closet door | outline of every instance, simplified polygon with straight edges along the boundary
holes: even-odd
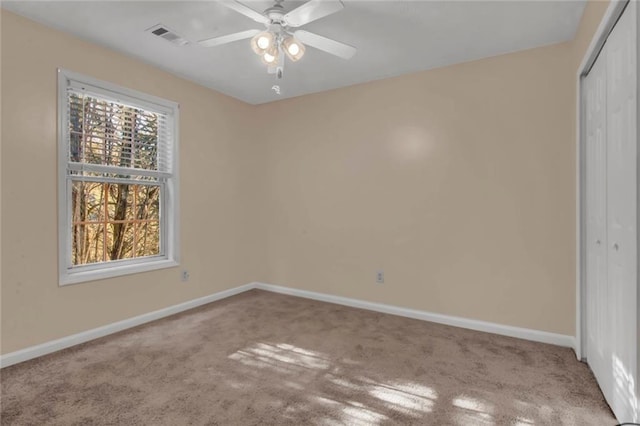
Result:
[[[631,1],[611,33],[606,43],[607,87],[607,135],[606,139],[607,153],[607,209],[609,310],[611,341],[611,371],[613,388],[609,394],[604,393],[614,412],[621,421],[637,420],[638,412],[636,390],[638,345],[637,322],[638,295],[637,290],[637,127],[637,64],[636,1]]]
[[[606,154],[606,64],[604,49],[600,56],[584,80],[586,127],[586,253],[586,305],[587,334],[586,355],[589,364],[603,390],[612,388],[610,369],[611,349],[609,341],[610,334],[608,330],[609,311],[607,277],[607,243]]]

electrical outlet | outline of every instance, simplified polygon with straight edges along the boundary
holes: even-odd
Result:
[[[376,273],[376,283],[384,283],[384,271],[382,270],[378,270]]]
[[[186,282],[189,281],[190,275],[188,271],[189,270],[182,270],[181,273],[181,280],[182,282]]]

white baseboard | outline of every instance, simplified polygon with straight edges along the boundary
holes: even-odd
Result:
[[[253,282],[196,299],[96,328],[13,352],[0,356],[0,368],[6,367],[64,349],[159,319],[191,309],[253,289],[257,289],[353,307],[437,323],[486,332],[566,347],[574,348],[574,337],[572,336],[498,324],[494,323],[451,316],[355,299],[257,282]]]
[[[191,309],[253,289],[255,284],[251,283],[185,302],[127,319],[44,343],[13,352],[0,356],[0,368],[2,368],[61,350],[76,345],[159,319]]]
[[[490,333],[561,346],[565,347],[574,348],[574,336],[559,334],[524,328],[504,325],[489,322],[458,317],[405,308],[384,304],[343,297],[286,287],[263,283],[255,283],[255,288],[290,295],[353,307],[416,319]]]

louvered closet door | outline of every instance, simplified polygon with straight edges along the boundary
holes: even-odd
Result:
[[[606,160],[606,62],[601,55],[584,80],[586,127],[586,222],[586,277],[587,359],[603,391],[612,388],[610,369],[611,349],[609,341],[608,321],[607,252]]]
[[[607,81],[607,189],[608,275],[611,345],[612,389],[610,395],[605,394],[614,412],[621,421],[638,421],[638,410],[636,392],[638,344],[637,325],[638,318],[637,313],[638,296],[637,289],[637,171],[637,64],[636,1],[631,1],[610,35],[606,45]]]

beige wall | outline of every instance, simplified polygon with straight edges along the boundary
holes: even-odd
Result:
[[[130,58],[2,11],[2,174],[2,354],[256,280],[379,302],[566,334],[574,334],[575,287],[575,70],[607,4],[601,2],[588,5],[575,41],[255,107],[247,105],[168,74]],[[56,171],[56,71],[60,66],[181,103],[181,237],[183,267],[191,271],[191,282],[181,284],[177,268],[64,287],[57,286]],[[374,284],[376,269],[385,269],[386,284]],[[246,124],[258,121],[268,130],[258,134],[258,127]]]
[[[263,274],[261,244],[256,240],[257,182],[261,157],[256,149],[250,127],[244,124],[253,107],[163,72],[133,59],[45,27],[2,10],[2,254],[2,353],[8,352],[251,282]],[[191,272],[190,283],[181,283],[177,268],[63,287],[57,286],[56,122],[56,67],[61,67],[179,102],[181,110],[180,134],[181,240],[182,265]]]
[[[268,166],[268,282],[293,287],[516,326],[573,335],[575,328],[575,59],[597,26],[601,5],[589,6],[576,45],[570,42],[260,106],[259,112],[264,123],[282,123],[269,131]],[[385,284],[375,284],[375,271],[385,270]]]

